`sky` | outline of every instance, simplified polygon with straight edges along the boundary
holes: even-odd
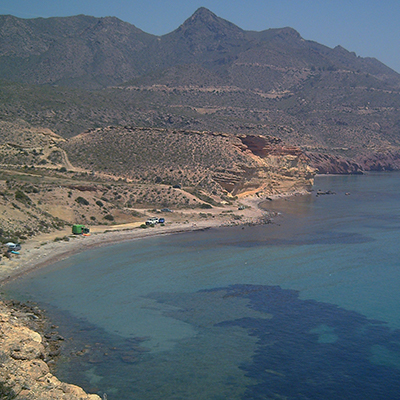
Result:
[[[176,29],[200,7],[205,7],[220,17],[225,19],[246,30],[262,31],[271,28],[291,27],[297,30],[304,39],[312,40],[332,48],[339,45],[363,57],[374,57],[396,71],[400,73],[400,0],[148,0],[144,1],[138,0],[0,0],[0,15],[9,14],[22,18],[69,16],[83,14],[97,17],[114,16],[148,33],[156,35],[163,35]]]

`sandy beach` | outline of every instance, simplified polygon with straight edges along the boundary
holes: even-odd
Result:
[[[260,201],[259,197],[248,197],[241,202],[246,205],[245,209],[239,211],[235,208],[214,208],[206,212],[196,212],[192,210],[184,212],[174,213],[167,217],[165,226],[157,225],[145,229],[141,227],[144,221],[122,225],[96,226],[90,227],[90,236],[72,235],[70,226],[63,230],[37,236],[28,240],[23,244],[19,255],[13,255],[11,259],[4,257],[0,263],[0,283],[7,282],[35,269],[57,262],[72,255],[91,248],[110,245],[117,243],[161,235],[175,234],[185,232],[227,226],[231,226],[243,224],[254,224],[261,223],[268,218],[268,214],[257,206]]]

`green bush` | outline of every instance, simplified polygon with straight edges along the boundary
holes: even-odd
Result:
[[[22,191],[21,190],[17,190],[15,193],[15,199],[20,202],[26,204],[31,204],[32,202],[30,198]]]
[[[12,202],[11,205],[15,208],[19,210],[21,210],[21,207],[20,207],[16,204]]]
[[[104,219],[108,220],[109,221],[114,221],[114,217],[110,214],[109,214],[105,216],[104,215]]]
[[[89,201],[84,198],[80,196],[74,200],[79,204],[84,205],[89,205]]]

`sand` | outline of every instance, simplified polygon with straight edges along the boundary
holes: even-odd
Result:
[[[145,229],[140,227],[144,221],[123,225],[101,226],[90,227],[90,236],[72,235],[70,226],[62,231],[58,231],[33,237],[22,244],[22,248],[19,255],[13,255],[11,259],[4,257],[0,263],[0,283],[4,283],[38,268],[46,266],[64,259],[72,255],[91,248],[110,245],[124,241],[137,240],[149,237],[220,227],[253,223],[258,223],[264,218],[269,218],[265,211],[261,210],[258,206],[260,199],[256,197],[249,197],[241,201],[246,207],[243,211],[236,208],[216,208],[196,212],[192,210],[184,212],[174,213],[167,217],[164,226],[158,225]],[[70,240],[58,240],[65,237]],[[239,214],[240,220],[236,218]]]

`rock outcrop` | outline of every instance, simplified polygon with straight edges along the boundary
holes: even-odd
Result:
[[[317,173],[322,174],[361,174],[365,171],[393,171],[400,170],[400,155],[398,151],[382,150],[358,155],[354,158],[348,158],[332,154],[318,153],[306,153],[309,160],[310,166],[316,169]]]
[[[400,156],[399,152],[395,151],[382,151],[378,152],[375,152],[368,155],[362,155],[356,158],[357,162],[361,165],[364,170],[369,171],[391,171],[400,170]]]
[[[48,364],[48,345],[43,339],[41,335],[28,327],[30,320],[39,318],[34,313],[26,312],[11,307],[0,301],[0,382],[4,391],[10,395],[6,398],[41,400],[101,400],[98,395],[85,393],[80,387],[74,385],[61,382],[51,373]]]
[[[315,168],[318,174],[361,174],[364,170],[363,166],[359,163],[340,156],[330,154],[316,153],[309,153],[307,155],[310,161],[310,165]]]
[[[235,137],[230,136],[233,145],[239,149],[246,157],[246,162],[237,165],[235,170],[228,170],[223,174],[213,172],[213,179],[219,183],[223,188],[234,195],[242,196],[248,194],[257,194],[261,196],[265,196],[277,194],[288,194],[310,190],[313,183],[313,178],[315,174],[315,170],[308,165],[309,159],[298,147],[285,145],[279,138],[269,136],[251,135],[243,135]]]

